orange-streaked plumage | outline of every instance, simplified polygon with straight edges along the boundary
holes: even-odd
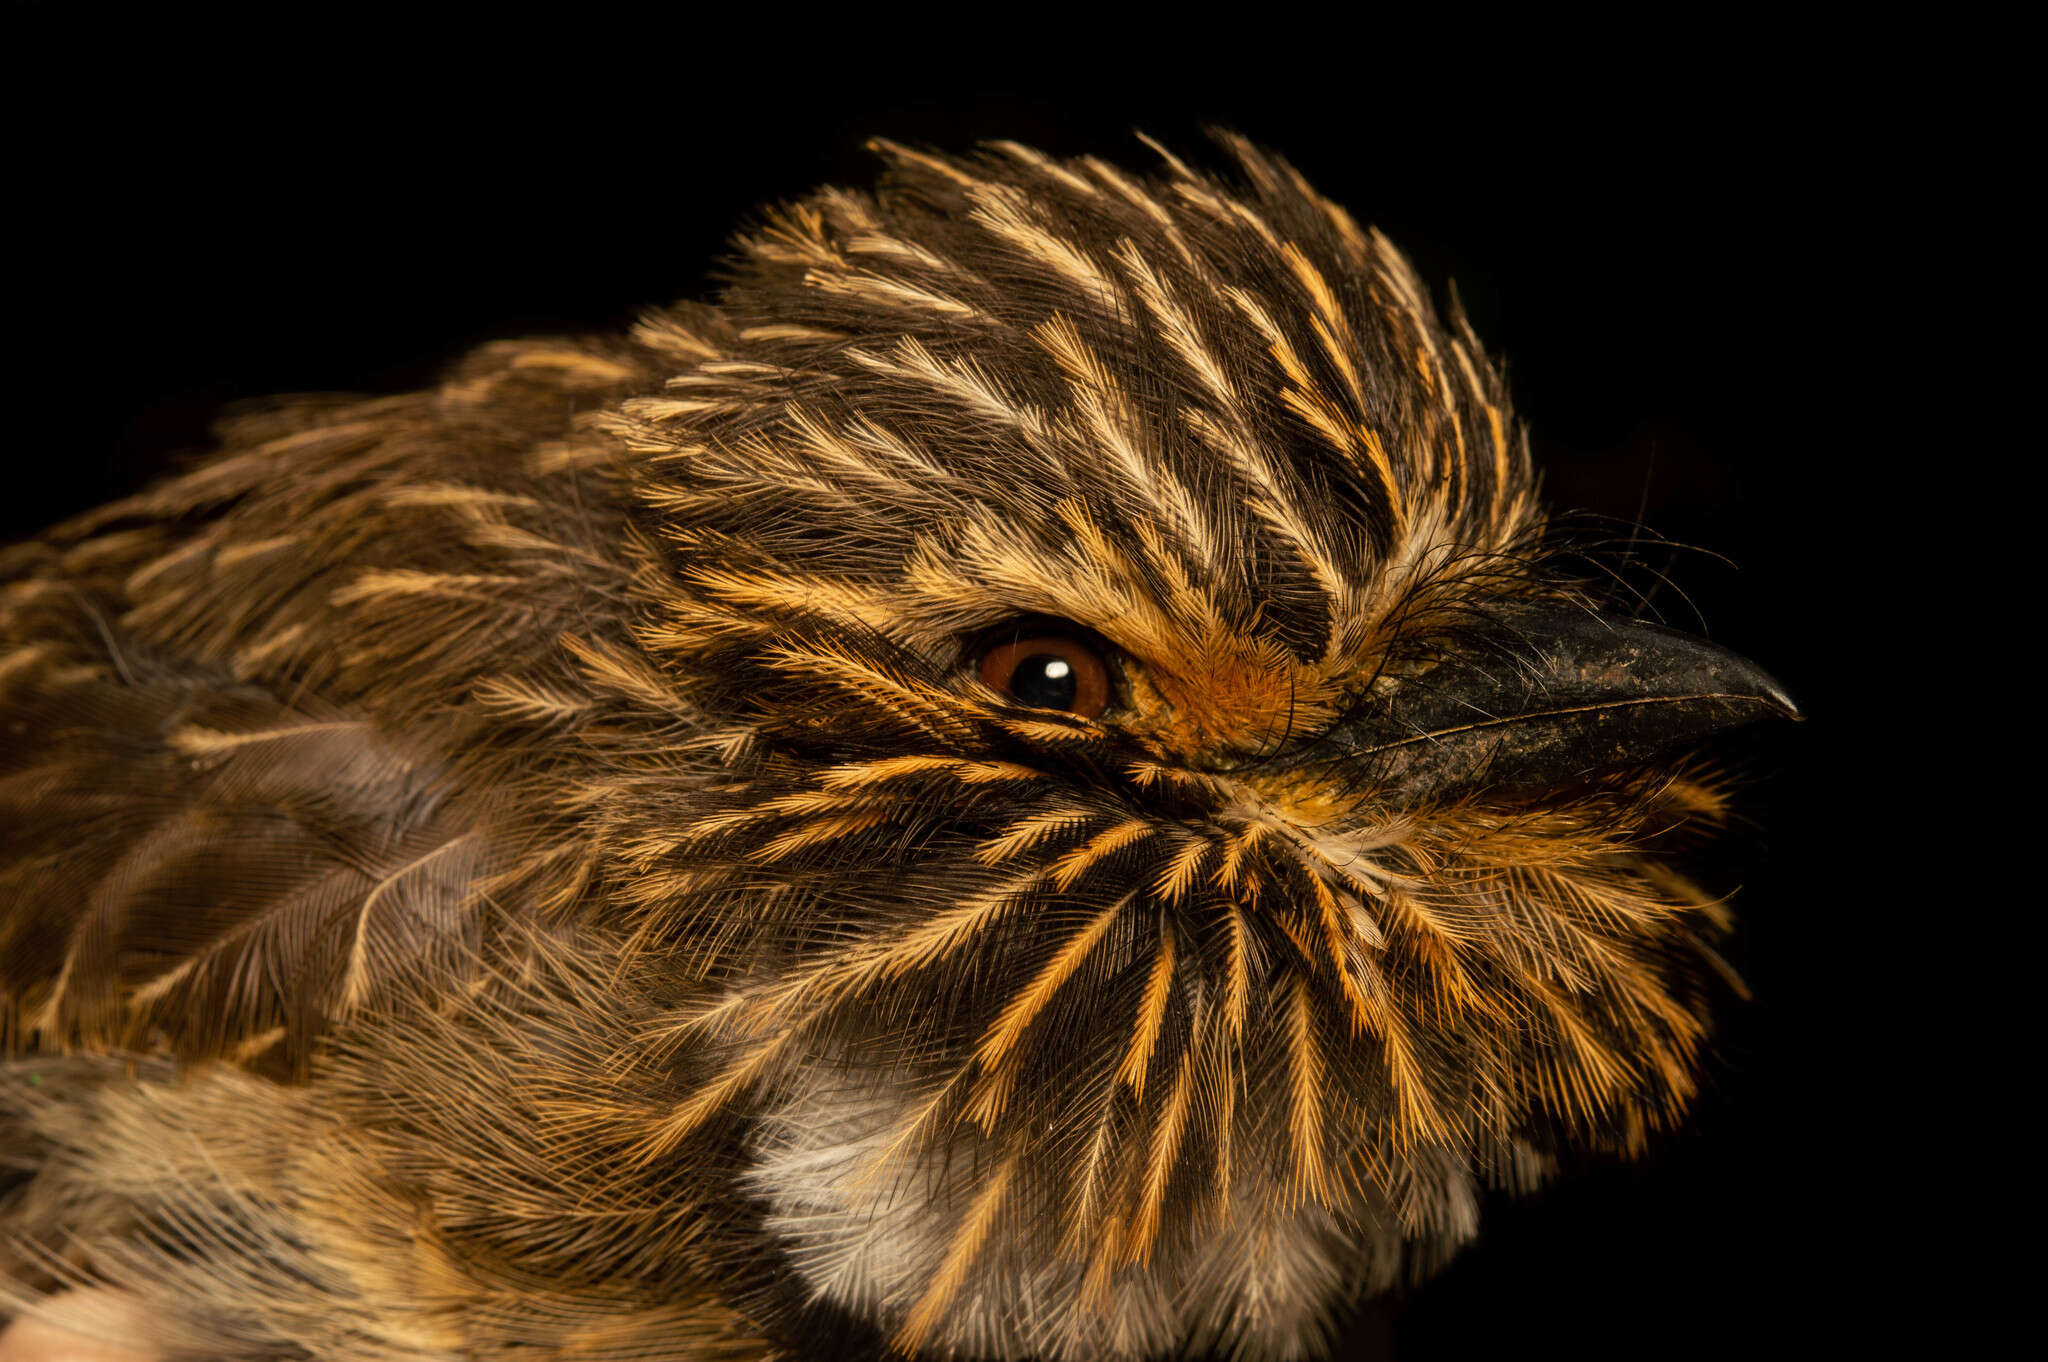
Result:
[[[1580,683],[1519,634],[1538,608],[1587,614],[1589,592],[1547,566],[1544,515],[1502,381],[1459,314],[1442,321],[1401,255],[1277,161],[1233,139],[1228,180],[1168,157],[1153,177],[1001,143],[965,159],[890,146],[875,195],[830,190],[763,216],[716,303],[655,312],[626,339],[488,345],[432,392],[290,403],[231,422],[212,461],[0,557],[0,946],[0,1151],[22,1174],[0,1205],[0,1301],[102,1286],[161,1322],[160,1348],[230,1358],[955,1356],[1000,1359],[1314,1354],[1346,1300],[1433,1267],[1471,1235],[1482,1190],[1533,1185],[1559,1148],[1635,1150],[1692,1096],[1724,913],[1659,858],[1676,828],[1717,820],[1722,797],[1667,745],[1567,759],[1447,742],[1571,705],[1407,728],[1395,716],[1480,684],[1538,698]],[[1021,704],[975,651],[999,628],[1109,677],[1083,714]],[[1752,681],[1705,701],[1783,706]]]

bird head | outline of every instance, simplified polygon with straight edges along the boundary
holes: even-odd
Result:
[[[1229,177],[1166,161],[1152,177],[1004,145],[964,160],[885,146],[889,172],[874,195],[829,191],[772,214],[745,239],[719,310],[654,315],[639,338],[679,359],[675,378],[610,418],[638,462],[636,637],[686,711],[639,797],[617,821],[636,951],[682,982],[665,1033],[691,1083],[654,1140],[665,1155],[745,1112],[746,1186],[805,1294],[872,1323],[904,1350],[1085,1357],[1215,1342],[1267,1357],[1311,1347],[1333,1300],[1437,1260],[1471,1234],[1480,1191],[1534,1182],[1558,1148],[1632,1150],[1685,1111],[1707,1033],[1721,909],[1660,858],[1661,837],[1718,815],[1722,795],[1683,760],[1711,732],[1791,708],[1766,675],[1716,646],[1620,615],[1554,564],[1526,442],[1499,375],[1457,309],[1442,318],[1403,257],[1279,161],[1234,141]]]

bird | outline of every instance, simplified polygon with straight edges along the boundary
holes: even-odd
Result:
[[[214,450],[177,474],[0,552],[0,1308],[0,1357],[279,1359],[1291,1359],[1324,1356],[1347,1305],[1427,1276],[1478,1234],[1482,1198],[1541,1186],[1567,1157],[1637,1155],[1684,1120],[1735,979],[1719,952],[1731,911],[1685,874],[1687,852],[1729,827],[1732,788],[1709,754],[1720,733],[1798,711],[1756,663],[1634,611],[1549,512],[1499,365],[1397,250],[1272,153],[1224,132],[1214,166],[1151,147],[1146,171],[999,141],[960,154],[876,141],[877,180],[763,209],[737,238],[712,298],[652,309],[626,334],[486,343],[418,392],[276,399],[225,418]]]

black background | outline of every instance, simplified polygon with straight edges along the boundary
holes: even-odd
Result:
[[[1428,36],[1304,31],[1261,45],[1221,33],[1192,56],[1050,16],[1030,24],[1047,56],[1018,59],[1001,14],[957,15],[930,32],[905,14],[845,14],[789,52],[799,22],[765,9],[745,38],[591,12],[506,36],[507,19],[302,13],[206,26],[30,5],[10,11],[11,358],[0,537],[13,537],[135,486],[198,446],[223,402],[277,392],[407,388],[480,339],[623,325],[640,305],[703,294],[727,232],[758,202],[871,178],[870,134],[958,149],[990,136],[1147,166],[1134,127],[1199,156],[1203,123],[1231,125],[1292,159],[1321,189],[1388,233],[1440,292],[1454,279],[1482,337],[1506,362],[1554,504],[1635,520],[1701,551],[1677,555],[1663,613],[1754,657],[1779,676],[1812,716],[1755,744],[1736,875],[1745,930],[1735,953],[1757,996],[1731,1013],[1697,1121],[1637,1165],[1593,1164],[1536,1199],[1490,1204],[1481,1241],[1400,1307],[1365,1311],[1341,1355],[1420,1362],[1506,1350],[1596,1358],[1904,1347],[1922,1298],[1902,1286],[1928,1196],[1883,1169],[1912,1167],[1912,1124],[1871,1085],[1912,1066],[1914,1023],[1900,1015],[1866,945],[1904,919],[1905,884],[1861,876],[1838,814],[1870,751],[1865,645],[1854,619],[1876,581],[1878,497],[1895,453],[1854,418],[1886,400],[1851,373],[1875,329],[1863,282],[1902,249],[1884,208],[1916,194],[1922,145],[1883,95],[1834,84],[1827,72],[1855,54],[1693,34],[1595,35],[1472,63],[1469,31]]]

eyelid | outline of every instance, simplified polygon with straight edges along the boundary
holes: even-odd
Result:
[[[1089,647],[1106,660],[1117,654],[1117,647],[1095,630],[1060,616],[1045,614],[1029,614],[1009,618],[964,634],[966,659],[971,662],[999,645],[1028,638],[1054,636],[1071,638]]]

